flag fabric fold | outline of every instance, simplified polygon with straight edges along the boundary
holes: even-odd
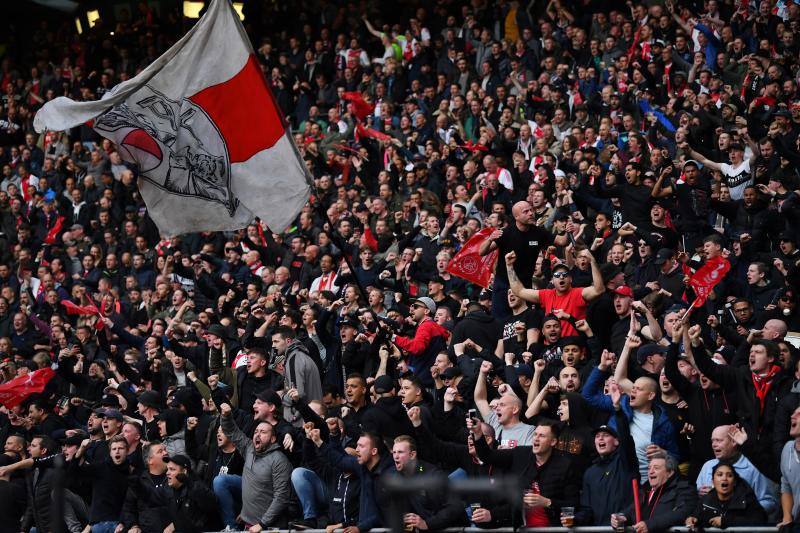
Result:
[[[34,116],[35,130],[64,130],[86,122],[101,135],[113,141],[123,160],[138,164],[140,189],[151,217],[164,235],[204,231],[238,230],[259,217],[278,232],[292,222],[309,198],[310,189],[305,166],[298,154],[239,19],[228,0],[213,0],[207,12],[185,36],[135,77],[116,86],[99,101],[77,102],[61,96],[48,103]]]
[[[695,293],[696,298],[693,304],[694,307],[701,307],[706,301],[713,289],[725,276],[730,269],[730,262],[726,259],[722,257],[717,257],[709,260],[693,274],[690,277],[689,283]]]
[[[7,408],[12,408],[26,400],[30,395],[43,392],[48,382],[54,377],[55,373],[52,368],[47,367],[36,370],[25,375],[20,376],[0,385],[0,403]]]
[[[490,236],[494,229],[489,227],[481,230],[471,237],[451,260],[446,268],[447,272],[476,284],[485,288],[489,286],[490,280],[495,267],[499,252],[495,250],[484,256],[479,255],[480,245]]]

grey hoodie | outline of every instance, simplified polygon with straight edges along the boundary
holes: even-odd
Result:
[[[285,389],[296,388],[301,396],[306,402],[322,399],[322,387],[318,367],[309,355],[306,346],[296,340],[287,347],[286,354],[284,378],[285,382]],[[296,426],[301,426],[303,421],[299,413],[294,408],[284,405],[284,419]]]
[[[221,418],[221,426],[225,435],[229,437],[243,457],[245,462],[242,477],[242,504],[241,519],[249,525],[259,524],[263,527],[269,526],[284,515],[289,503],[291,467],[290,462],[282,452],[279,443],[272,443],[265,451],[257,453],[251,440],[239,429],[231,416]]]

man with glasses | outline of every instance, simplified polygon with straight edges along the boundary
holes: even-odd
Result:
[[[590,263],[592,275],[592,285],[588,287],[572,287],[572,277],[567,263],[560,263],[554,266],[552,276],[553,289],[544,289],[540,290],[524,288],[515,271],[514,265],[517,259],[516,253],[512,251],[505,255],[505,259],[511,291],[517,296],[530,303],[539,303],[542,307],[544,314],[554,314],[561,320],[562,332],[564,336],[579,335],[573,323],[586,318],[586,311],[588,303],[597,298],[605,291],[605,285],[596,260],[588,249],[584,249],[578,255],[587,259]]]
[[[750,330],[755,326],[755,318],[753,305],[748,299],[740,298],[735,300],[729,309],[732,311],[735,322],[730,326],[725,325],[717,316],[710,315],[708,319],[708,325],[712,327],[727,343],[737,347],[746,340]]]
[[[417,326],[415,334],[413,338],[406,337],[393,334],[391,339],[399,348],[408,352],[411,357],[409,367],[427,389],[434,385],[430,370],[438,354],[446,349],[446,343],[449,333],[446,329],[435,322],[432,318],[436,311],[436,304],[431,298],[422,297],[412,301],[410,314],[412,319]]]

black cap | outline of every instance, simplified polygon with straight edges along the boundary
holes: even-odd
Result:
[[[795,242],[795,238],[791,231],[782,231],[778,236],[779,241],[788,241]]]
[[[449,367],[440,373],[440,377],[443,379],[452,379],[461,375],[462,374],[461,370],[457,367]]]
[[[207,333],[214,335],[222,339],[226,339],[229,337],[229,333],[227,329],[224,325],[218,324],[213,324],[208,328]]]
[[[102,397],[100,403],[101,406],[106,407],[116,408],[120,408],[119,398],[113,394],[107,394]]]
[[[393,379],[387,375],[383,375],[376,378],[373,384],[373,391],[379,394],[384,394],[390,392],[394,389],[395,384]]]
[[[657,354],[666,355],[667,349],[666,347],[655,344],[647,344],[640,347],[637,352],[637,360],[640,365],[644,363],[649,356]]]
[[[170,462],[178,465],[190,471],[192,467],[191,461],[186,455],[178,454],[173,456],[169,456],[166,460],[166,462]]]
[[[147,390],[138,395],[138,402],[148,407],[160,410],[162,408],[160,395],[157,391]]]
[[[282,406],[282,401],[280,397],[274,390],[270,389],[266,389],[255,395],[256,399],[276,406]]]
[[[597,435],[596,434],[601,432],[605,432],[611,435],[616,438],[619,438],[618,432],[613,428],[607,425],[601,425],[593,430],[593,435]]]
[[[79,432],[75,434],[67,437],[63,439],[62,444],[68,446],[76,445],[80,445],[84,439],[88,438],[88,435],[82,432]]]
[[[122,414],[119,410],[115,409],[105,409],[103,417],[111,419],[115,419],[119,421],[123,421],[125,419],[124,418]]]
[[[674,251],[667,248],[663,248],[658,251],[656,256],[654,260],[654,264],[659,266],[664,264],[670,259],[674,256]]]
[[[340,328],[347,327],[357,328],[359,327],[359,323],[355,320],[351,318],[347,317],[340,322],[339,326]]]

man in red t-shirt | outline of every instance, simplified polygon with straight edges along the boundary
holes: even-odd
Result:
[[[557,263],[552,270],[552,279],[553,289],[528,289],[523,286],[518,277],[513,266],[516,259],[515,252],[507,253],[505,258],[511,291],[517,296],[529,302],[541,304],[545,314],[555,314],[561,321],[563,336],[579,335],[573,322],[586,318],[587,304],[601,295],[606,289],[597,263],[590,251],[585,249],[577,255],[586,257],[590,261],[592,276],[592,285],[584,288],[573,288],[570,268],[564,263]]]

